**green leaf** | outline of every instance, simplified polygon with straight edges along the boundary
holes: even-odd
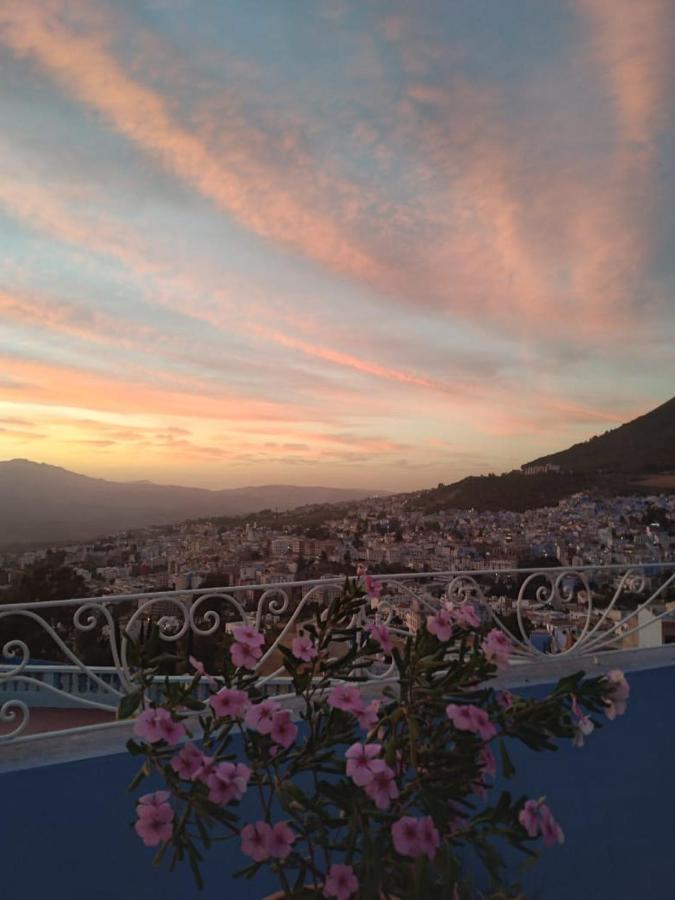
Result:
[[[136,774],[133,778],[128,787],[128,789],[130,792],[136,789],[141,782],[148,774],[147,764],[144,763],[143,765]]]
[[[206,708],[206,704],[202,701],[200,701],[190,697],[187,697],[182,701],[184,706],[191,710],[196,711],[201,711]]]
[[[494,809],[495,818],[499,819],[503,819],[507,818],[510,811],[511,801],[511,796],[509,792],[501,792],[498,802]]]
[[[254,877],[262,866],[263,864],[259,862],[255,863],[237,871],[233,873],[233,877],[236,878],[244,877],[250,879]]]
[[[239,816],[227,810],[218,807],[214,804],[209,803],[209,815],[214,819],[222,822],[237,823],[239,820]]]
[[[305,866],[300,866],[296,880],[293,889],[294,894],[297,894],[302,887],[304,887],[306,870]]]
[[[169,843],[165,841],[162,844],[153,859],[153,866],[158,867],[160,866],[163,857],[169,845]]]
[[[195,849],[189,844],[188,849],[189,863],[195,879],[195,882],[199,890],[202,890],[204,886],[204,882],[199,867],[200,858]]]
[[[202,841],[204,845],[207,850],[211,845],[211,841],[209,837],[208,832],[204,824],[200,818],[196,817],[195,821]]]
[[[499,744],[502,767],[504,777],[508,779],[512,777],[515,773],[515,769],[506,748],[504,741],[500,738]]]
[[[162,653],[152,657],[149,661],[149,665],[156,667],[166,662],[177,662],[181,661],[181,657],[174,654],[166,653]]]
[[[124,630],[123,635],[127,642],[127,661],[129,665],[135,668],[139,666],[141,662],[138,646],[134,640],[130,636],[126,630]]]
[[[287,793],[295,800],[303,804],[306,804],[308,799],[306,794],[296,784],[289,780],[287,780],[282,783],[282,789]]]
[[[142,689],[138,689],[122,697],[118,708],[117,715],[118,720],[126,719],[132,716],[140,704],[143,696],[143,692]]]

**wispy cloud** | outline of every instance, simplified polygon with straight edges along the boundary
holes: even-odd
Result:
[[[0,92],[8,112],[0,141],[0,432],[1,452],[20,452],[33,441],[60,460],[136,471],[156,464],[166,473],[234,471],[249,482],[283,479],[288,466],[337,479],[399,467],[408,484],[481,465],[497,470],[612,426],[666,399],[673,386],[664,372],[672,362],[672,167],[675,13],[669,0],[579,0],[542,10],[489,8],[433,0],[416,10],[397,0],[380,9],[346,0],[330,12],[312,7],[287,30],[276,4],[263,5],[254,26],[236,1],[221,11],[218,29],[210,7],[179,29],[175,4],[159,4],[148,17],[133,4],[90,0],[46,0],[38,4],[5,4],[0,10]]]
[[[114,377],[102,375],[94,371],[5,356],[0,356],[0,364],[5,372],[17,379],[8,389],[0,385],[0,398],[15,399],[23,394],[27,402],[103,410],[121,413],[146,413],[230,421],[245,421],[266,418],[272,420],[295,421],[295,411],[281,402],[254,401],[220,391],[210,396],[201,390],[187,387],[157,388],[145,382],[126,377]]]
[[[43,439],[47,436],[39,432],[22,430],[14,428],[0,427],[0,434],[6,437],[23,442],[29,442]]]
[[[74,6],[52,0],[37,6],[6,7],[0,15],[3,41],[17,54],[35,59],[69,92],[102,115],[106,121],[165,167],[262,237],[288,243],[310,256],[341,270],[368,273],[374,266],[357,246],[352,246],[328,218],[300,204],[287,186],[269,180],[275,174],[261,166],[259,160],[241,155],[237,142],[227,155],[215,154],[197,137],[177,121],[164,97],[136,80],[119,63],[106,46],[106,33],[100,30],[101,20],[98,16],[94,32],[83,31],[76,23],[80,4],[75,4],[74,23],[66,22]],[[243,124],[233,121],[234,132],[239,136]],[[106,25],[114,29],[115,22],[112,16]]]

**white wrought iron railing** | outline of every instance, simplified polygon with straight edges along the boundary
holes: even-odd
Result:
[[[26,735],[33,709],[44,707],[113,710],[130,686],[133,668],[129,661],[130,647],[141,640],[153,623],[159,640],[175,646],[187,661],[193,641],[214,638],[228,626],[244,623],[263,629],[274,626],[276,633],[257,665],[260,687],[270,694],[289,690],[280,662],[279,645],[288,643],[316,603],[320,606],[343,587],[345,575],[318,580],[100,597],[0,605],[0,743]],[[645,564],[410,573],[373,576],[382,586],[380,597],[366,604],[359,616],[364,628],[370,620],[387,625],[400,635],[415,631],[445,601],[474,604],[483,618],[506,632],[513,644],[513,664],[598,654],[602,651],[664,643],[663,621],[668,619],[675,604],[675,561]],[[383,681],[391,676],[394,662],[384,663],[376,670],[368,670],[366,678]],[[92,646],[98,655],[106,653],[109,665],[91,665]],[[88,636],[89,649],[81,648]]]

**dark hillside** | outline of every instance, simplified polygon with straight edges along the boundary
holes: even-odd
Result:
[[[527,465],[555,464],[566,470],[577,472],[603,471],[647,474],[675,469],[675,397],[661,406],[617,428],[566,449],[532,461]]]

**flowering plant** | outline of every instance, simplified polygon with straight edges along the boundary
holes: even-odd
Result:
[[[543,799],[514,798],[507,790],[496,794],[497,754],[503,779],[515,773],[506,744],[516,739],[536,751],[554,749],[556,739],[572,739],[578,746],[599,723],[598,713],[611,718],[624,712],[629,690],[621,672],[587,679],[581,671],[562,679],[545,699],[527,699],[494,689],[489,682],[508,661],[512,646],[504,632],[482,623],[474,606],[441,604],[414,635],[376,621],[368,625],[365,612],[382,585],[348,578],[341,593],[295,631],[289,646],[277,646],[294,692],[281,698],[266,697],[257,668],[265,652],[265,635],[242,623],[228,636],[221,671],[208,675],[199,661],[191,659],[194,675],[187,683],[164,682],[159,703],[147,703],[146,695],[156,688],[157,663],[138,657],[137,686],[122,702],[121,716],[131,715],[142,705],[128,749],[145,760],[131,787],[152,773],[161,775],[164,789],[140,797],[134,828],[145,845],[158,848],[157,861],[169,854],[171,867],[186,858],[200,886],[202,856],[218,839],[238,842],[243,864],[236,876],[253,877],[265,866],[274,871],[285,897],[322,896],[330,898],[466,897],[464,850],[472,846],[498,886],[504,885],[505,869],[495,845],[502,840],[530,855],[540,837],[547,847],[564,841],[563,831]],[[257,803],[257,813],[242,820],[240,804],[245,795]],[[368,675],[385,663],[393,676],[379,681]],[[209,693],[205,701],[195,697],[200,680]]]

